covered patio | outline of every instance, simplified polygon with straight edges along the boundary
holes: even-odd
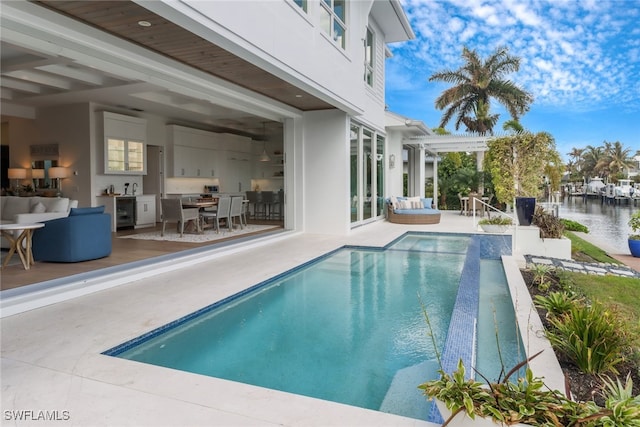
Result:
[[[417,134],[413,136],[403,137],[402,142],[403,147],[408,153],[408,169],[408,190],[410,195],[425,197],[426,165],[429,159],[433,165],[432,177],[434,186],[434,203],[437,209],[438,197],[435,197],[438,193],[438,161],[441,153],[458,152],[476,153],[476,162],[477,170],[481,171],[484,158],[484,154],[487,150],[487,141],[495,136],[484,136],[476,134],[452,135],[437,135],[421,121],[407,120],[405,125],[416,130]],[[479,193],[483,192],[481,187]]]

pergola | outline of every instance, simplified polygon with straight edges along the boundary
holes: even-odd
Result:
[[[458,152],[477,152],[477,170],[481,171],[485,151],[487,151],[487,141],[496,136],[483,136],[476,134],[452,135],[436,135],[420,121],[407,120],[405,124],[409,127],[414,127],[422,131],[422,135],[402,138],[403,146],[409,148],[409,177],[410,185],[420,197],[424,197],[425,168],[426,152],[433,156],[433,163],[434,203],[437,209],[438,197],[438,170],[437,166],[439,153]]]

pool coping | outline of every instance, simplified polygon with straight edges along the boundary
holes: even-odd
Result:
[[[117,343],[124,341],[113,337],[137,335],[132,328],[111,330],[117,319],[99,327],[91,324],[80,330],[83,348],[58,348],[67,331],[76,333],[76,324],[87,319],[108,319],[111,313],[134,315],[127,309],[129,302],[119,307],[109,296],[130,295],[135,297],[154,288],[146,284],[121,289],[117,287],[95,296],[53,305],[3,319],[3,343],[3,408],[41,408],[49,402],[50,408],[71,409],[75,424],[106,425],[125,422],[140,425],[185,425],[189,419],[203,420],[199,415],[216,416],[219,423],[233,424],[290,425],[389,425],[434,426],[438,424],[404,417],[213,378],[204,378],[200,375],[179,373],[169,369],[141,364],[102,355],[109,342]],[[517,281],[514,285],[523,295],[528,293],[518,267],[516,257],[503,257],[508,282]],[[303,245],[290,245],[293,250],[309,245],[309,241],[326,246],[333,245],[334,240],[297,234],[277,239],[276,246],[286,246],[289,239],[302,241]],[[523,307],[520,327],[530,324],[530,319],[536,317],[524,303],[524,298],[517,297],[518,304]],[[550,379],[558,374],[547,370],[543,359],[538,357],[534,374]],[[535,328],[525,328],[528,343],[536,336]],[[161,289],[149,295],[157,302]],[[157,321],[165,317],[154,316],[152,308],[150,320]],[[551,349],[545,356],[553,358],[559,366]],[[91,305],[104,302],[109,303],[107,307]],[[60,357],[67,354],[73,355],[68,361]],[[190,265],[201,263],[201,259],[190,261]],[[197,414],[182,412],[186,409],[190,411],[199,410]],[[31,329],[29,334],[20,333],[26,328]],[[136,280],[136,276],[128,276],[129,282]],[[136,328],[144,327],[142,318]],[[60,408],[60,400],[67,406]],[[59,349],[51,354],[52,347]]]

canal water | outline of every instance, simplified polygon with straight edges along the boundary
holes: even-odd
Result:
[[[574,220],[588,227],[590,236],[597,241],[621,254],[630,254],[628,246],[628,236],[631,232],[628,222],[632,214],[640,209],[640,204],[636,203],[639,206],[633,206],[633,203],[619,205],[602,203],[600,198],[589,198],[577,197],[565,197],[559,211],[559,217]]]

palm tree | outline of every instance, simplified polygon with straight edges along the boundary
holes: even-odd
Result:
[[[469,131],[476,131],[483,134],[487,132],[492,133],[493,127],[497,121],[499,115],[490,115],[490,99],[493,98],[505,107],[514,120],[518,120],[520,116],[528,111],[530,105],[533,101],[533,96],[511,81],[504,78],[506,74],[519,70],[520,58],[509,55],[507,47],[499,47],[484,61],[479,57],[476,51],[464,47],[462,54],[465,64],[457,70],[447,70],[435,73],[430,77],[428,81],[441,81],[454,84],[451,88],[444,91],[435,101],[435,107],[441,110],[446,109],[439,126],[443,127],[456,115],[455,129],[458,130],[461,123],[464,123]]]
[[[567,168],[572,178],[581,177],[580,173],[582,170],[583,158],[583,154],[585,149],[573,147],[569,153],[566,154],[570,157],[570,161],[567,164]]]
[[[467,128],[467,131],[477,133],[484,136],[487,132],[493,135],[493,129],[499,118],[499,114],[495,114],[493,115],[489,114],[489,104],[479,100],[477,106],[474,107],[475,119],[468,117],[462,117],[463,122]]]
[[[628,169],[634,166],[634,162],[631,156],[631,148],[624,148],[622,144],[618,141],[614,143],[605,143],[606,159],[608,162],[607,167],[611,174],[623,173],[624,169],[630,170]]]
[[[503,129],[506,131],[510,131],[517,134],[524,132],[524,128],[520,122],[516,120],[508,120],[503,123]]]
[[[593,176],[599,176],[600,169],[598,165],[602,163],[601,161],[604,156],[604,151],[602,147],[595,147],[589,144],[584,150],[582,157],[584,175],[589,178]]]

